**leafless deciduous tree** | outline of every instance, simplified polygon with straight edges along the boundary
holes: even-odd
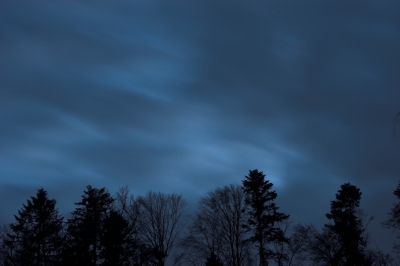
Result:
[[[343,265],[337,260],[341,260],[338,256],[340,248],[340,244],[337,235],[324,228],[322,232],[319,232],[315,226],[311,225],[296,225],[294,231],[294,235],[302,244],[301,255],[299,256],[299,260],[304,261],[311,261],[315,265]]]
[[[151,248],[147,243],[146,245],[146,240],[141,233],[144,230],[141,230],[140,215],[140,205],[137,199],[130,193],[129,188],[126,186],[120,188],[116,194],[114,203],[114,207],[129,223],[132,241],[132,246],[131,250],[132,252],[130,255],[132,265],[155,265],[152,262],[154,255]]]
[[[303,225],[299,224],[294,227],[294,232],[291,238],[291,245],[295,248],[299,248],[291,265],[307,265],[311,263],[313,265],[348,265],[341,255],[341,246],[339,236],[331,231],[327,227],[323,227],[322,231],[318,231],[314,225]],[[378,250],[366,249],[364,250],[368,264],[361,264],[364,265],[370,265],[383,266],[396,265],[394,260],[391,255]]]
[[[139,203],[132,194],[130,194],[129,188],[126,186],[120,188],[115,197],[114,206],[121,214],[126,220],[130,222],[131,230],[133,232],[135,240],[139,240],[140,236],[139,233],[140,229],[139,218],[139,212],[140,208]]]
[[[187,247],[185,259],[189,265],[204,265],[208,257],[213,253],[219,257],[226,265],[237,266],[250,265],[251,261],[251,242],[247,241],[248,236],[242,225],[246,222],[248,218],[245,212],[245,196],[240,186],[236,185],[231,185],[208,192],[199,202],[199,211],[192,219],[192,223],[189,229],[189,233],[183,241],[183,245]]]
[[[208,209],[204,206],[200,206],[201,210],[195,215],[191,217],[191,223],[188,229],[188,233],[180,242],[180,247],[185,251],[182,255],[185,265],[200,266],[204,266],[206,259],[214,252],[217,256],[221,256],[223,252],[224,244],[218,223],[219,223],[218,217],[214,214],[213,210]]]
[[[187,204],[181,195],[173,194],[165,194],[152,192],[148,192],[144,197],[138,197],[139,210],[140,214],[139,216],[140,232],[145,241],[153,250],[155,257],[157,266],[164,266],[166,261],[175,241],[185,225],[183,218]]]
[[[278,266],[293,266],[298,265],[298,258],[301,254],[304,242],[303,238],[293,233],[288,242],[282,241],[276,241],[272,244],[273,248],[272,249],[276,255],[274,258],[275,261]],[[285,220],[278,223],[279,227],[285,235],[289,235],[289,231],[294,231],[291,225],[292,224],[289,220]]]

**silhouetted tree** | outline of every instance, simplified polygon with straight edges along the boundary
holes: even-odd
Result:
[[[333,223],[325,224],[320,233],[313,225],[296,225],[290,241],[300,247],[299,254],[296,256],[298,260],[305,262],[310,262],[314,265],[349,266],[388,265],[392,265],[393,261],[391,256],[379,250],[371,250],[367,248],[368,240],[368,235],[366,232],[366,227],[373,218],[367,216],[363,210],[359,207],[362,193],[359,188],[354,186],[349,183],[344,183],[336,195],[336,200],[331,201],[331,211],[325,215]]]
[[[364,252],[367,244],[367,240],[363,233],[364,233],[365,229],[359,207],[362,193],[359,188],[349,183],[344,183],[336,195],[336,200],[331,201],[331,211],[325,215],[328,219],[333,221],[333,224],[326,224],[325,226],[329,232],[331,232],[337,235],[340,243],[340,248],[338,256],[341,258],[343,265],[349,266],[362,265],[367,265],[368,263]]]
[[[137,241],[140,239],[140,233],[139,235],[140,227],[140,204],[138,200],[134,196],[130,194],[129,188],[126,186],[120,188],[115,197],[114,205],[116,209],[125,219],[129,222],[134,239]]]
[[[277,196],[276,192],[271,190],[273,185],[269,180],[265,180],[265,175],[257,170],[250,170],[248,175],[243,181],[243,187],[246,197],[247,211],[250,217],[247,223],[242,225],[253,234],[250,240],[258,245],[258,252],[260,260],[260,266],[264,266],[268,265],[268,259],[272,258],[277,255],[274,251],[269,248],[268,244],[278,241],[279,242],[286,242],[289,240],[284,235],[281,229],[277,224],[289,218],[289,215],[279,212],[278,213],[278,208],[274,202]]]
[[[345,266],[361,266],[373,265],[374,259],[376,252],[367,250],[367,244],[366,225],[372,218],[368,220],[366,214],[359,208],[361,197],[361,193],[360,189],[348,183],[342,185],[340,190],[336,194],[336,200],[331,201],[331,211],[325,215],[333,223],[325,224],[320,233],[313,225],[304,226],[302,225],[296,225],[294,234],[302,243],[302,260],[309,260],[318,265]]]
[[[185,237],[181,240],[179,245],[184,251],[181,256],[187,265],[200,266],[204,265],[204,262],[211,252],[218,255],[222,253],[224,246],[224,241],[220,232],[218,216],[214,215],[212,211],[206,209],[200,203],[200,210],[198,213],[191,217],[191,221],[188,232]]]
[[[397,239],[400,239],[400,182],[399,182],[397,187],[393,193],[396,197],[398,201],[393,206],[388,214],[389,216],[388,220],[384,221],[381,225],[385,228],[392,229],[396,234]],[[395,252],[399,257],[400,255],[400,243],[394,243],[393,247]]]
[[[294,232],[291,238],[292,243],[296,243],[296,246],[300,247],[299,253],[296,259],[302,262],[312,262],[312,265],[344,265],[339,263],[341,260],[341,255],[340,251],[341,247],[338,236],[326,227],[322,228],[322,232],[319,232],[315,226],[311,225],[299,225],[294,226]]]
[[[5,266],[14,265],[15,257],[18,246],[18,243],[12,241],[12,232],[9,224],[4,224],[0,229],[0,266]]]
[[[210,256],[207,258],[207,262],[206,262],[205,266],[224,266],[220,259],[219,260],[218,255],[217,257],[213,251]]]
[[[152,261],[155,259],[154,256],[153,248],[146,244],[146,238],[140,233],[144,230],[141,230],[140,213],[140,205],[139,200],[129,193],[129,188],[126,186],[120,188],[115,197],[114,206],[129,224],[130,242],[130,260],[131,264],[135,266],[152,265]],[[156,263],[153,261],[153,265]]]
[[[366,254],[367,257],[369,261],[373,262],[372,266],[398,266],[399,264],[400,263],[396,263],[396,261],[391,254],[387,253],[384,252],[380,250],[375,250],[377,251],[368,251]]]
[[[104,266],[121,266],[130,265],[130,257],[134,252],[136,248],[133,238],[131,238],[131,229],[128,222],[121,214],[114,210],[111,210],[108,216],[105,217],[103,224],[103,228],[100,239],[100,242],[103,248],[100,253],[100,257],[103,261],[101,265]]]
[[[278,266],[284,266],[282,265],[290,266],[295,264],[298,257],[301,251],[303,244],[303,238],[298,237],[296,234],[292,234],[290,238],[283,237],[281,240],[275,241],[273,243],[274,253],[275,255],[273,259]],[[292,224],[288,219],[283,221],[276,224],[281,228],[284,236],[289,235],[290,231],[294,231],[290,224]]]
[[[16,222],[11,224],[4,237],[3,241],[4,247],[9,251],[5,254],[6,260],[5,265],[30,265],[39,266],[55,265],[59,262],[62,244],[62,237],[61,233],[63,226],[63,219],[58,213],[56,206],[56,199],[49,199],[45,190],[42,188],[37,191],[36,197],[32,196],[30,200],[28,200],[26,206],[24,203],[22,209],[18,211],[18,215],[14,215]]]
[[[222,259],[226,265],[235,266],[240,266],[249,264],[250,258],[250,242],[246,241],[247,238],[246,229],[242,227],[243,223],[247,222],[248,217],[246,213],[245,196],[243,191],[240,186],[231,184],[222,188],[218,188],[209,192],[199,200],[199,211],[192,219],[188,234],[182,241],[182,246],[186,247],[186,253],[185,260],[192,265],[204,265],[204,261],[213,253],[218,257]]]
[[[81,201],[75,204],[77,207],[72,213],[67,223],[68,225],[67,231],[68,235],[68,244],[64,252],[64,265],[75,265],[90,266],[101,265],[103,260],[100,254],[104,248],[101,238],[104,231],[104,223],[107,217],[109,217],[112,209],[113,198],[110,195],[105,188],[97,189],[90,186],[87,186]]]
[[[140,216],[139,214],[140,232],[144,239],[146,246],[151,248],[153,256],[158,266],[164,266],[167,259],[177,237],[184,227],[182,217],[186,210],[186,202],[181,195],[173,194],[169,195],[160,193],[148,192],[146,196],[138,198],[139,207]]]
[[[285,232],[285,236],[288,232],[289,228],[292,233],[288,243],[275,243],[275,247],[276,246],[281,249],[277,254],[285,254],[286,258],[280,261],[281,265],[285,265],[289,266],[294,265],[302,265],[307,258],[303,256],[304,254],[304,246],[306,243],[306,238],[300,234],[297,233],[297,228],[302,225],[298,225],[291,227],[291,222],[287,221],[282,222],[283,226],[283,231]],[[278,263],[279,266],[279,262]]]

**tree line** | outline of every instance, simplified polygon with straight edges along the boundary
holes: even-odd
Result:
[[[36,196],[31,196],[14,217],[16,222],[3,225],[0,231],[0,266],[51,266],[55,265],[104,266],[153,266],[176,265],[209,266],[324,265],[339,266],[398,265],[394,257],[376,248],[370,248],[368,233],[366,228],[371,219],[360,207],[360,202],[362,193],[359,188],[349,183],[342,184],[331,203],[330,211],[326,215],[328,222],[320,229],[313,225],[293,224],[289,220],[289,215],[281,212],[275,202],[277,193],[263,172],[251,169],[240,185],[232,184],[217,188],[205,194],[198,202],[198,211],[194,214],[188,215],[188,206],[182,195],[157,193],[152,191],[143,196],[134,197],[127,187],[123,187],[112,197],[106,188],[97,188],[87,186],[79,202],[75,202],[76,209],[65,216],[59,215],[55,199],[49,199],[47,191],[42,188],[38,189]],[[398,200],[389,213],[389,218],[382,225],[395,231],[400,239],[400,182],[394,193]],[[396,254],[400,254],[400,243],[394,246]]]

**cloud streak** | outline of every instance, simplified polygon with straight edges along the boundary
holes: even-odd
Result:
[[[58,199],[64,210],[70,211],[86,185],[105,186],[114,191],[120,186],[129,185],[135,194],[142,194],[151,189],[182,193],[193,203],[209,189],[235,182],[240,182],[250,169],[262,169],[276,186],[282,211],[291,213],[294,221],[324,223],[329,204],[342,183],[350,181],[362,189],[366,210],[378,218],[373,228],[375,237],[383,243],[384,236],[378,225],[391,206],[393,190],[398,182],[400,146],[390,138],[393,117],[399,110],[400,34],[397,3],[340,3],[232,3],[166,3],[134,4],[122,3],[41,2],[37,3],[0,3],[0,89],[0,156],[1,192],[13,203],[2,207],[2,221],[9,222],[21,203],[41,185]]]

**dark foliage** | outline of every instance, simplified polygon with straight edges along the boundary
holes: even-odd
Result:
[[[105,188],[97,189],[87,185],[87,189],[82,196],[82,200],[74,205],[78,206],[72,213],[71,217],[67,222],[67,226],[68,240],[64,255],[64,265],[80,265],[91,266],[100,265],[103,260],[101,255],[104,248],[102,240],[102,235],[106,218],[110,216],[113,199]],[[117,218],[113,218],[115,223]]]
[[[341,185],[341,188],[336,195],[336,200],[331,201],[331,208],[330,212],[326,214],[326,217],[334,223],[332,224],[326,224],[325,227],[329,235],[334,233],[337,237],[340,245],[333,259],[333,265],[344,265],[348,266],[363,265],[368,265],[372,262],[368,262],[365,252],[367,241],[363,234],[365,230],[362,217],[359,214],[359,207],[362,193],[359,188],[348,183]]]
[[[279,209],[273,201],[277,198],[277,193],[271,190],[273,185],[269,180],[265,180],[265,175],[257,170],[250,170],[248,175],[243,181],[243,189],[246,195],[246,203],[248,206],[248,213],[250,216],[248,223],[243,225],[246,228],[253,233],[253,236],[249,239],[258,245],[258,252],[260,259],[260,265],[263,266],[268,265],[268,259],[277,255],[274,251],[267,247],[270,242],[288,242],[288,238],[286,238],[282,230],[277,225],[277,223],[288,219],[290,216],[277,211]]]
[[[224,266],[220,259],[219,260],[218,255],[217,257],[213,251],[210,256],[207,258],[207,262],[206,262],[205,266]]]
[[[53,199],[48,199],[46,191],[42,188],[37,191],[37,195],[28,200],[26,205],[24,204],[22,209],[18,211],[18,215],[14,215],[16,222],[9,225],[9,232],[4,236],[3,243],[9,252],[4,254],[5,260],[5,265],[36,265],[40,266],[53,265],[57,265],[60,259],[61,248],[63,239],[61,233],[63,226],[63,218],[59,216],[58,211],[55,207],[57,201]]]
[[[133,252],[136,247],[134,242],[131,236],[131,229],[128,222],[124,218],[121,214],[114,210],[111,210],[108,216],[104,219],[103,229],[101,234],[100,241],[102,248],[100,255],[101,259],[103,260],[102,265],[107,266],[122,266],[129,265],[130,258],[129,257]]]
[[[288,215],[280,212],[274,201],[278,194],[272,189],[273,184],[266,180],[264,173],[253,169],[245,178],[242,185],[231,185],[208,192],[199,202],[199,212],[193,216],[186,236],[179,241],[181,232],[185,225],[182,219],[186,209],[186,203],[181,195],[149,192],[143,197],[134,198],[127,188],[120,189],[114,200],[105,188],[98,189],[88,186],[76,208],[69,216],[65,224],[55,207],[57,201],[48,199],[45,189],[39,189],[35,197],[31,197],[15,217],[15,222],[0,228],[0,266],[57,266],[61,265],[78,266],[164,266],[177,241],[181,244],[173,265],[212,266],[255,266],[254,255],[258,253],[260,266],[268,265],[272,259],[278,265],[322,265],[341,266],[396,265],[392,255],[381,251],[377,246],[375,250],[367,249],[368,239],[366,232],[367,216],[359,207],[362,193],[360,189],[348,183],[343,184],[331,204],[330,212],[325,215],[331,221],[320,230],[312,225],[296,225],[291,229]],[[399,201],[392,208],[387,221],[383,222],[383,226],[395,230],[400,235],[400,181],[394,193]],[[294,232],[289,239],[286,235],[290,231]]]

